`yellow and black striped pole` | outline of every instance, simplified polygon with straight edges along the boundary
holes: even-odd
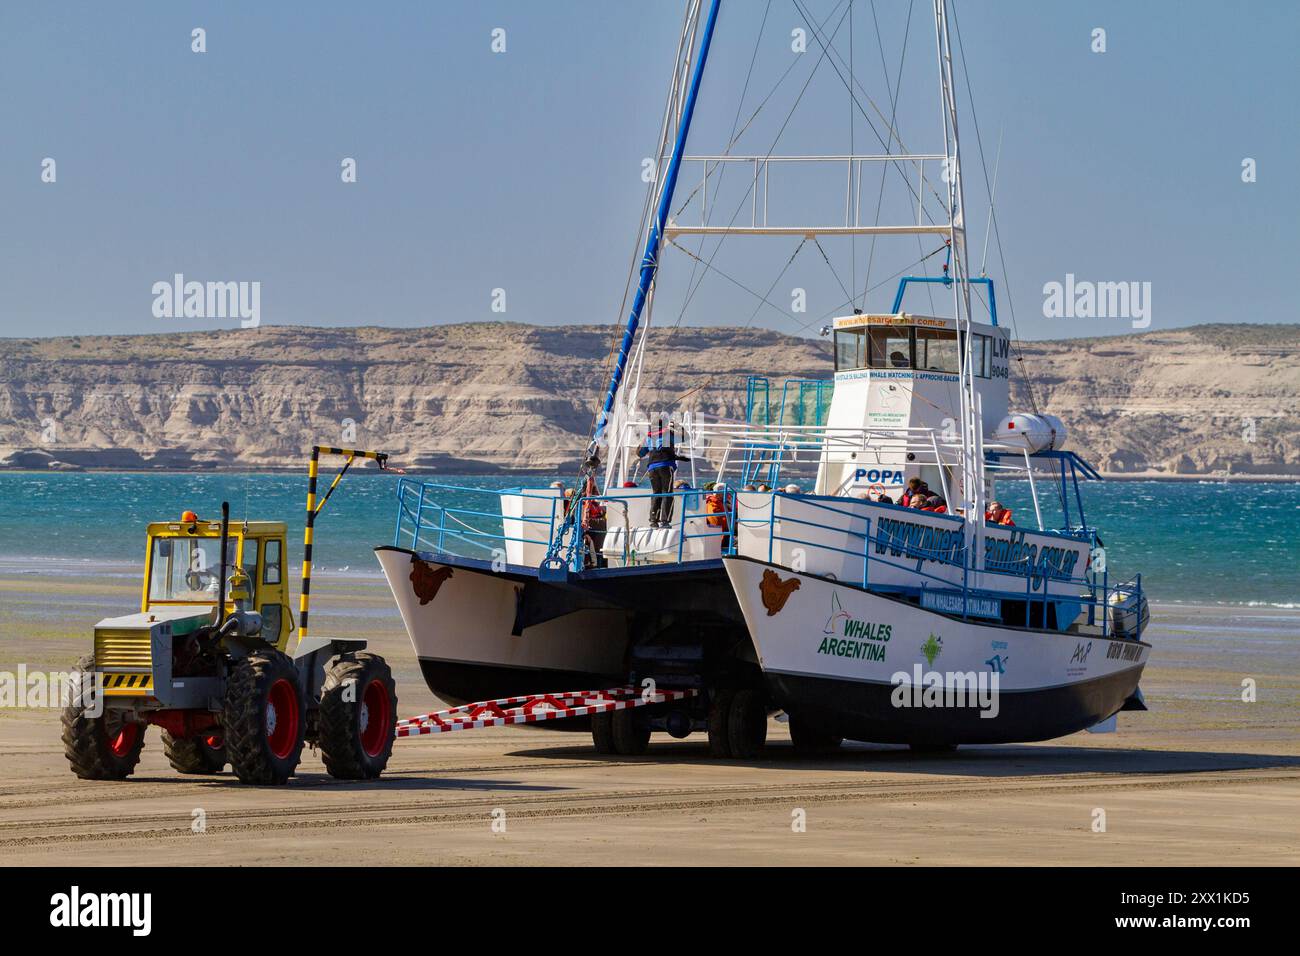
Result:
[[[310,595],[310,580],[313,557],[313,532],[315,520],[353,462],[357,458],[374,459],[381,469],[385,468],[389,455],[379,452],[321,446],[312,446],[308,470],[308,485],[304,539],[304,550],[298,626],[298,639],[299,645],[308,635],[308,626]],[[322,455],[342,456],[347,459],[318,504],[316,500],[319,460]]]

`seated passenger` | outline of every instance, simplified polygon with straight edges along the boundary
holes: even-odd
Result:
[[[909,367],[909,361],[906,355],[900,351],[893,351],[890,355],[890,362],[892,367],[899,368],[905,368]]]
[[[927,498],[932,494],[927,485],[922,479],[914,477],[908,481],[907,485],[898,503],[905,507],[911,507],[912,498],[919,495],[922,499]]]
[[[764,483],[760,483],[755,490],[761,493],[767,493],[771,492],[771,487]]]
[[[926,498],[918,493],[912,495],[905,506],[906,507],[918,510],[924,510]]]
[[[994,500],[990,502],[985,516],[987,522],[1008,526],[1014,526],[1011,511],[1003,506],[999,501]]]
[[[943,498],[933,495],[925,499],[923,510],[941,514],[947,513],[946,504]]]
[[[785,494],[792,495],[797,495],[802,493],[799,485],[792,483],[786,485],[783,490]]]

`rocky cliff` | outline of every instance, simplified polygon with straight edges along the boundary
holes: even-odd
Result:
[[[380,447],[410,467],[439,471],[549,470],[572,464],[584,448],[614,339],[609,327],[543,327],[496,323],[439,326],[425,329],[272,327],[211,333],[0,340],[0,465],[23,468],[296,468],[312,442]],[[1069,445],[1110,473],[1300,475],[1300,326],[1207,325],[1167,332],[1022,344],[1038,407],[1063,418],[1072,433]],[[643,404],[651,407],[689,395],[688,404],[716,414],[743,416],[746,375],[828,377],[829,343],[752,329],[691,329],[657,334],[646,377],[657,386]],[[1013,375],[1013,408],[1031,408],[1023,377]]]

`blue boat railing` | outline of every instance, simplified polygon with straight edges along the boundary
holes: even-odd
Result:
[[[712,555],[712,547],[695,548],[691,543],[721,539],[716,554],[730,556],[742,553],[780,564],[778,549],[782,545],[805,549],[804,558],[821,553],[846,558],[861,571],[854,583],[864,588],[915,595],[933,589],[961,597],[961,617],[979,617],[966,611],[981,600],[1023,601],[1027,626],[1047,626],[1049,607],[1078,605],[1090,626],[1100,626],[1104,637],[1113,629],[1112,612],[1117,601],[1122,610],[1130,600],[1138,609],[1137,635],[1146,624],[1141,576],[1112,584],[1107,569],[1093,574],[1087,564],[1082,575],[1056,576],[1027,557],[992,568],[976,568],[970,547],[926,548],[881,532],[877,521],[847,506],[848,499],[782,493],[746,493],[746,498],[768,497],[762,505],[743,504],[735,493],[687,489],[661,495],[672,499],[674,536],[668,546],[677,553],[635,552],[633,538],[642,528],[629,519],[631,503],[656,497],[653,491],[628,489],[617,495],[562,496],[517,488],[494,490],[402,478],[399,483],[394,545],[415,551],[503,561],[510,542],[547,548],[547,561],[572,574],[603,564],[606,557],[597,545],[622,528],[623,565],[692,561],[701,549]],[[510,516],[509,521],[520,522],[525,534],[507,535],[500,500],[506,495],[545,502],[543,515]],[[583,528],[576,518],[587,513],[589,504],[604,507],[605,529]],[[903,570],[919,585],[888,584],[879,580],[879,571],[887,567]],[[744,531],[756,531],[764,556],[737,549]],[[974,573],[1007,580],[1009,587],[975,588],[970,582]],[[796,499],[806,510],[804,518],[776,510],[780,499]],[[1071,540],[1085,540],[1095,549],[1097,535],[1089,533],[1035,533]],[[480,507],[447,505],[447,498],[497,499]],[[721,510],[710,512],[703,505],[708,495],[722,502]],[[960,583],[941,573],[944,568],[961,570]],[[819,532],[830,533],[836,543],[814,540]],[[1075,590],[1051,592],[1047,581]],[[1035,578],[1041,579],[1042,593],[1036,593]],[[923,566],[929,561],[940,567],[932,570]]]

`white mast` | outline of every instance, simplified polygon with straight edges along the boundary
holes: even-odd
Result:
[[[980,564],[984,524],[983,467],[979,452],[982,436],[982,427],[973,393],[971,309],[964,226],[964,198],[962,184],[957,114],[947,13],[947,0],[934,0],[937,51],[940,74],[942,121],[947,165],[945,178],[948,186],[949,240],[951,244],[951,274],[955,317],[962,343],[962,351],[959,378],[962,460],[961,504],[964,509],[968,543]]]

